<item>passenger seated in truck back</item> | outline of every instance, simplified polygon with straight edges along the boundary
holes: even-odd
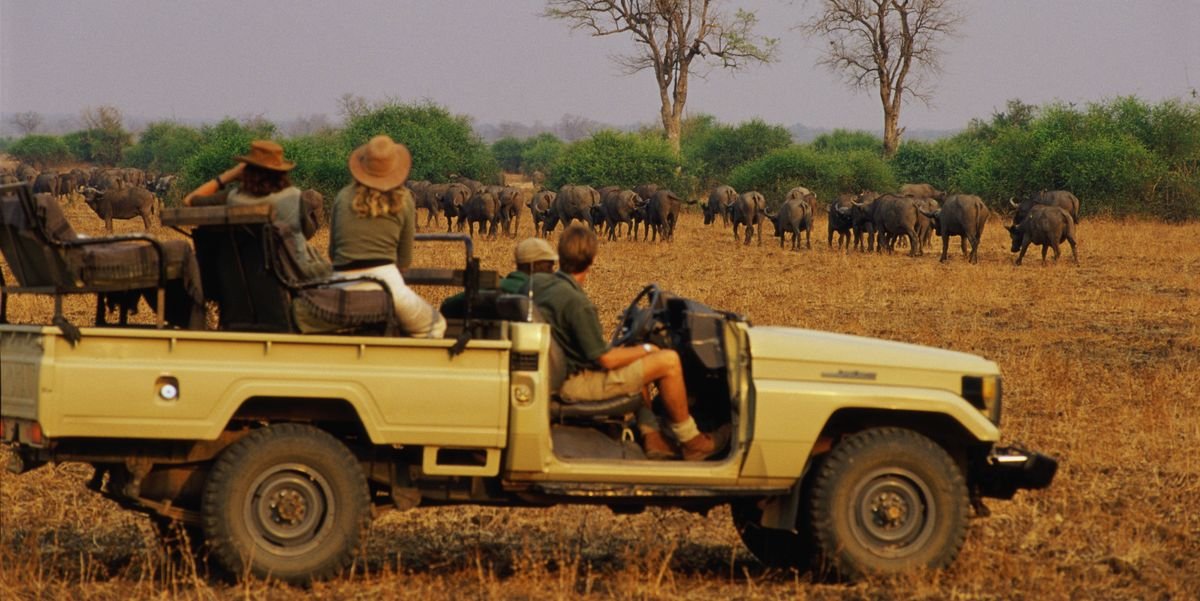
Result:
[[[407,148],[385,135],[379,135],[353,151],[349,159],[349,168],[354,180],[336,195],[330,217],[330,243],[329,250],[336,276],[353,277],[368,276],[384,281],[393,296],[393,305],[401,328],[408,336],[441,338],[446,330],[446,321],[438,311],[406,285],[400,270],[411,265],[415,223],[415,200],[403,184],[411,168],[411,156]],[[369,281],[343,285],[348,289],[377,289],[378,285]]]
[[[609,347],[604,341],[596,309],[582,289],[597,254],[598,241],[594,232],[583,224],[574,224],[564,231],[558,244],[559,270],[552,274],[535,274],[531,279],[534,301],[551,327],[554,338],[562,348],[567,365],[567,377],[559,391],[561,396],[581,401],[600,401],[624,394],[633,394],[644,390],[647,384],[656,383],[670,423],[669,428],[679,443],[683,459],[690,461],[705,460],[722,452],[729,439],[728,426],[710,433],[701,433],[690,413],[681,363],[678,353],[670,349],[660,349],[649,343],[633,347]],[[658,429],[650,411],[639,411],[639,428],[648,458],[674,457],[674,450]],[[643,398],[648,410],[651,398]]]
[[[307,279],[319,279],[330,275],[331,269],[325,258],[308,246],[303,233],[305,206],[301,199],[302,192],[291,183],[288,173],[295,167],[295,163],[284,159],[282,146],[272,141],[255,139],[248,154],[235,157],[237,164],[211,180],[205,182],[186,195],[182,201],[185,206],[202,206],[226,204],[236,206],[270,204],[275,208],[275,220],[289,226],[294,237],[294,247],[299,250],[296,257],[300,273]]]
[[[514,254],[516,269],[504,277],[499,283],[500,292],[508,294],[520,294],[527,290],[530,276],[535,273],[551,274],[558,259],[557,255],[549,243],[540,238],[532,237],[523,240],[516,246]],[[440,305],[440,311],[445,317],[458,318],[465,316],[466,306],[466,295],[464,291],[448,298]]]

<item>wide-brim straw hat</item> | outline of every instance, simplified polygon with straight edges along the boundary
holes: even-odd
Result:
[[[272,141],[266,140],[256,140],[251,142],[251,149],[248,154],[235,157],[235,160],[269,170],[280,171],[290,171],[295,167],[295,163],[284,159],[282,146]]]
[[[517,245],[515,251],[515,261],[518,265],[543,261],[558,262],[558,255],[548,242],[540,238],[526,238]]]
[[[378,135],[352,152],[349,159],[349,168],[354,179],[361,184],[382,191],[390,190],[403,184],[409,174],[412,164],[412,158],[408,149],[402,144],[396,143],[388,135]]]

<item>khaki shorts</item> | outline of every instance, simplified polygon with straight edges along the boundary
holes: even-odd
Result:
[[[643,360],[639,359],[628,365],[613,370],[603,371],[584,370],[566,379],[561,386],[560,395],[567,402],[600,401],[620,396],[631,395],[641,391],[643,384],[644,367]]]

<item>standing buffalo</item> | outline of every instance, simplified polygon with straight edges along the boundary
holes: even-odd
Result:
[[[932,227],[942,237],[943,247],[940,261],[944,262],[948,260],[948,245],[950,236],[959,236],[963,254],[967,256],[967,244],[970,243],[971,247],[969,262],[975,265],[978,261],[978,249],[984,228],[990,216],[990,212],[985,203],[976,195],[954,194],[946,198],[943,207],[930,211],[919,206],[917,210],[931,221]]]
[[[828,211],[828,246],[832,248],[834,233],[838,233],[839,251],[845,243],[845,250],[849,253],[851,246],[851,231],[853,227],[853,219],[852,214],[854,202],[854,195],[844,193],[839,195],[836,201],[830,203]]]
[[[432,221],[436,225],[440,225],[437,216],[439,209],[439,203],[437,195],[443,193],[445,189],[445,184],[438,190],[433,190],[434,185],[427,180],[420,180],[414,181],[410,180],[405,183],[411,193],[414,204],[414,215],[417,209],[427,209],[427,219],[425,225],[426,229]]]
[[[1020,252],[1015,265],[1020,265],[1029,245],[1037,244],[1042,246],[1042,261],[1044,265],[1048,246],[1054,250],[1054,260],[1057,261],[1060,255],[1059,244],[1064,241],[1070,243],[1073,261],[1078,264],[1075,236],[1075,221],[1068,211],[1060,207],[1041,204],[1036,204],[1031,208],[1023,221],[1007,227],[1012,240],[1011,252]]]
[[[865,250],[869,252],[874,252],[877,232],[877,227],[874,221],[874,203],[881,194],[868,190],[864,190],[857,196],[858,200],[852,203],[851,217],[854,231],[854,249]]]
[[[528,204],[531,214],[533,222],[534,230],[536,234],[548,234],[553,225],[544,228],[544,225],[549,218],[557,193],[549,190],[542,189],[533,194]]]
[[[618,236],[618,229],[621,224],[626,224],[626,238],[633,236],[633,216],[635,211],[644,201],[635,192],[627,189],[623,190],[619,189],[608,189],[601,199],[604,218],[607,229],[608,240],[615,240]]]
[[[506,235],[511,237],[517,235],[519,228],[520,217],[523,195],[521,190],[515,187],[509,186],[504,186],[500,191],[498,198],[500,214],[500,221]]]
[[[660,236],[665,241],[672,241],[682,202],[682,199],[669,190],[659,189],[649,199],[646,209],[646,217],[647,229],[653,231],[652,241],[656,241]]]
[[[922,250],[929,247],[933,228],[930,220],[925,213],[931,213],[939,209],[938,200],[931,197],[912,197],[918,211],[916,229],[918,242],[921,246]]]
[[[910,246],[909,256],[913,257],[923,254],[918,243],[916,234],[917,212],[913,198],[888,194],[876,198],[872,206],[872,219],[878,236],[876,251],[882,251],[885,247],[889,253],[893,252],[896,239],[900,236],[906,237]]]
[[[916,183],[914,184],[903,184],[900,188],[900,195],[903,196],[928,198],[932,198],[940,201],[945,198],[945,193],[936,189],[932,185],[925,183]]]
[[[102,191],[89,187],[83,190],[85,201],[94,212],[105,221],[106,229],[109,233],[113,232],[112,219],[130,219],[138,216],[142,218],[146,230],[150,229],[150,215],[158,210],[158,202],[154,195],[144,188],[134,187]]]
[[[447,222],[447,232],[451,232],[452,220],[457,230],[462,232],[465,221],[465,207],[468,200],[473,194],[472,190],[467,185],[460,183],[450,183],[440,197],[440,205]]]
[[[490,239],[495,239],[497,231],[497,226],[500,219],[500,206],[495,194],[485,188],[476,193],[467,201],[464,212],[469,235],[474,238],[476,224],[478,224],[480,235],[486,235]]]
[[[592,208],[600,205],[599,194],[592,186],[567,184],[561,187],[554,200],[549,217],[545,222],[543,228],[547,234],[561,221],[565,229],[575,219],[585,222],[589,227],[594,227]]]
[[[1057,206],[1068,212],[1075,224],[1079,223],[1080,200],[1070,191],[1057,190],[1055,191],[1043,191],[1034,193],[1018,204],[1010,199],[1010,205],[1016,209],[1013,224],[1020,224],[1035,205]]]
[[[744,244],[749,246],[753,233],[753,228],[757,225],[758,235],[758,244],[762,245],[762,221],[767,218],[765,211],[766,207],[765,199],[762,194],[756,191],[750,191],[742,194],[734,203],[731,213],[731,221],[733,225],[733,234],[736,242],[738,238],[738,229],[741,224],[746,226]]]
[[[52,171],[46,171],[37,175],[33,182],[33,191],[35,194],[40,193],[50,194],[56,200],[60,193],[59,188],[59,179],[58,174]]]
[[[704,224],[707,225],[714,223],[718,213],[721,217],[723,226],[727,227],[729,223],[731,207],[738,197],[738,194],[733,187],[726,185],[718,185],[710,192],[707,203],[703,206]]]
[[[647,183],[645,184],[641,184],[633,188],[634,192],[641,198],[648,200],[659,190],[659,184]]]
[[[813,211],[809,199],[804,197],[786,199],[776,215],[767,214],[775,228],[775,235],[780,238],[780,248],[784,247],[785,234],[790,232],[792,236],[791,245],[792,250],[798,249],[798,239],[801,232],[805,232],[806,242],[806,248],[811,249],[811,232],[813,224]]]

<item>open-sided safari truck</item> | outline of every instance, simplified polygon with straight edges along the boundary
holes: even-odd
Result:
[[[327,334],[299,334],[294,326],[305,287],[279,279],[281,267],[269,259],[267,223],[236,215],[181,210],[163,217],[176,225],[192,224],[202,273],[214,256],[225,262],[219,306],[235,313],[237,280],[279,283],[272,320],[221,318],[218,330],[99,325],[79,328],[73,342],[54,324],[1,325],[3,440],[12,447],[10,471],[20,474],[49,462],[84,462],[96,468],[89,487],[129,509],[146,513],[166,532],[177,521],[196,546],[228,570],[297,582],[336,574],[351,563],[369,519],[381,510],[452,504],[543,506],[565,503],[604,505],[617,512],[637,512],[649,505],[676,506],[701,513],[729,503],[741,538],[755,555],[769,564],[810,565],[844,577],[950,564],[963,544],[969,513],[986,515],[983,497],[1009,498],[1021,488],[1045,488],[1055,473],[1055,460],[1015,447],[1000,447],[1001,379],[996,364],[976,356],[900,343],[791,328],[753,326],[743,318],[646,286],[629,305],[613,338],[617,345],[651,342],[680,352],[695,416],[705,430],[730,423],[734,438],[725,454],[704,462],[647,461],[630,435],[629,416],[641,398],[621,398],[585,405],[562,402],[551,383],[561,380],[550,333],[528,297],[490,292],[496,274],[481,274],[467,239],[443,235],[428,243],[466,242],[466,261],[453,268],[408,272],[409,282],[463,286],[470,298],[466,318],[452,321],[448,339],[426,340],[390,336],[388,325],[346,324]],[[20,234],[10,217],[33,206],[19,189],[2,189],[6,239]]]

